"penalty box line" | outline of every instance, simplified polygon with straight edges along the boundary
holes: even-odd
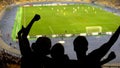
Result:
[[[52,33],[53,35],[54,33],[54,32],[51,26],[49,26],[49,28]]]

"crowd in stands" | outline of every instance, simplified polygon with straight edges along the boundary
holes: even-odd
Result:
[[[8,5],[12,4],[12,0],[0,0],[0,11],[4,9],[2,8],[4,8]]]
[[[96,4],[99,4],[111,7],[115,8],[120,9],[120,0],[96,0],[94,1],[98,3]]]
[[[14,67],[19,68],[20,66],[20,57],[15,56],[8,53],[3,49],[1,49],[0,52],[0,68],[10,68]]]
[[[23,4],[29,2],[58,2],[56,1],[61,2],[66,2],[64,1],[69,2],[88,2],[86,3],[90,2],[88,3],[96,2],[100,4],[114,7],[120,8],[120,0],[0,0],[0,11],[8,5],[15,4]]]

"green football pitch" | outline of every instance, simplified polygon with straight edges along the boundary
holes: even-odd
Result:
[[[27,26],[34,16],[35,14],[39,14],[41,17],[41,19],[40,20],[35,22],[32,27],[30,31],[29,36],[44,35],[62,34],[75,34],[86,33],[86,27],[97,26],[101,26],[102,28],[102,32],[105,32],[110,31],[114,32],[120,24],[120,16],[117,15],[111,12],[105,11],[103,8],[105,7],[91,6],[93,5],[83,4],[78,4],[74,5],[70,5],[48,6],[35,6],[23,7],[19,7],[17,12],[16,17],[14,24],[14,27],[12,32],[12,36],[13,40],[15,37],[16,39],[17,33],[21,28],[22,24],[25,28]]]

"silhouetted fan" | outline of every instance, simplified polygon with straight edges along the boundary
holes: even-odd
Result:
[[[62,44],[58,43],[57,43],[52,47],[51,51],[51,55],[53,59],[53,61],[52,68],[63,68],[68,67],[68,63],[69,59],[67,55],[64,54],[64,48]]]
[[[78,61],[79,61],[82,68],[103,68],[101,66],[106,63],[112,60],[116,57],[115,53],[113,51],[109,54],[107,58],[102,60],[103,57],[107,54],[110,49],[114,44],[118,38],[120,33],[120,25],[117,30],[115,32],[111,37],[109,41],[105,43],[99,48],[94,50],[87,55],[86,54],[88,47],[88,43],[86,38],[82,36],[80,36],[76,37],[73,43],[74,45],[74,49],[76,53]]]
[[[88,49],[88,43],[87,39],[83,36],[77,36],[74,40],[73,42],[74,46],[74,51],[75,51],[77,55],[77,59],[81,62],[84,61],[85,57],[86,59],[86,53]]]
[[[43,55],[46,55],[50,53],[51,44],[51,40],[47,37],[39,37],[34,44],[33,46],[32,44],[32,47],[33,51],[37,52]]]
[[[21,62],[21,68],[44,68],[42,67],[47,68],[48,68],[52,62],[51,58],[47,57],[48,54],[50,54],[51,42],[51,40],[47,37],[39,37],[36,41],[36,42],[32,44],[32,49],[30,46],[29,40],[27,39],[27,35],[28,35],[31,28],[34,22],[39,20],[40,19],[40,15],[36,14],[32,20],[31,21],[25,29],[22,25],[22,29],[18,32],[18,36],[20,49],[22,55]]]

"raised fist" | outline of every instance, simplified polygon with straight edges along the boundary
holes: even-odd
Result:
[[[33,19],[35,21],[37,21],[41,18],[39,14],[36,14]]]

